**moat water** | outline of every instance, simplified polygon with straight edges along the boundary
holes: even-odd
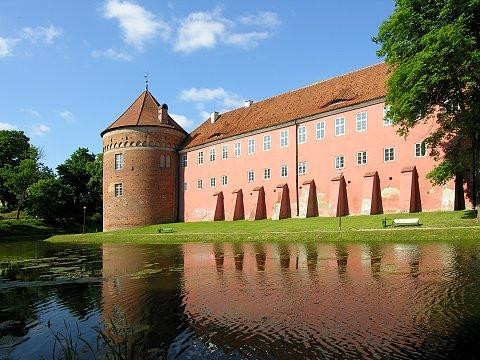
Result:
[[[26,242],[0,245],[0,359],[47,359],[61,357],[60,333],[77,343],[77,356],[87,359],[101,358],[107,352],[105,343],[98,339],[98,332],[111,334],[116,341],[124,341],[138,359],[293,359],[478,358],[480,354],[480,245],[469,243],[287,243],[258,244],[252,243],[205,243],[174,245],[109,244],[90,246]]]

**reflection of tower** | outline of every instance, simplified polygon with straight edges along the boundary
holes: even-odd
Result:
[[[178,217],[178,155],[176,151],[185,138],[187,133],[168,115],[168,108],[166,104],[160,105],[148,90],[141,94],[125,112],[101,134],[103,139],[103,218],[105,231],[121,228],[176,221]]]
[[[143,333],[139,333],[146,345],[145,350],[156,348],[164,355],[174,339],[184,330],[185,316],[183,311],[181,286],[182,282],[182,272],[174,269],[183,269],[183,255],[179,246],[169,245],[163,248],[146,246],[126,246],[103,244],[103,274],[104,280],[102,292],[104,301],[102,315],[104,324],[109,325],[110,319],[126,321],[129,326],[134,327],[140,325],[144,328],[149,328]]]

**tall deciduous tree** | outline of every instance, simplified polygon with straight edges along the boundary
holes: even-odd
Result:
[[[27,158],[31,158],[31,146],[29,142],[30,140],[22,131],[6,130],[0,130],[0,169],[17,167],[21,161]],[[4,203],[15,203],[15,196],[7,186],[5,179],[0,179],[0,202]]]
[[[39,179],[39,168],[36,159],[23,159],[18,166],[8,166],[4,167],[0,170],[1,176],[4,179],[6,188],[10,190],[17,198],[17,213],[16,218],[19,219],[21,205],[26,193],[27,189]]]
[[[394,12],[381,26],[377,35],[373,40],[381,46],[378,55],[385,58],[391,69],[386,102],[390,107],[388,115],[398,127],[400,134],[406,136],[411,128],[424,119],[434,117],[438,125],[426,140],[433,156],[440,160],[440,164],[427,175],[433,183],[442,184],[463,172],[466,163],[472,170],[472,203],[476,203],[476,185],[480,124],[480,0],[397,0]]]
[[[83,214],[83,207],[87,207],[87,213],[93,213],[97,207],[99,192],[89,186],[91,175],[89,170],[95,161],[95,155],[86,148],[79,148],[62,164],[57,167],[57,172],[60,180],[64,185],[68,186],[73,190],[72,207],[74,210],[75,217],[80,219]]]

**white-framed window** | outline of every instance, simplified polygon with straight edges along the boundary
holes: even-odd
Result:
[[[247,178],[248,182],[253,182],[255,178],[254,173],[254,171],[253,170],[249,170],[247,173]]]
[[[197,188],[199,189],[203,189],[203,180],[199,179],[197,181]]]
[[[325,138],[325,121],[321,121],[317,123],[316,124],[316,140],[320,140]]]
[[[366,165],[367,163],[367,151],[361,151],[357,152],[357,165]]]
[[[392,119],[388,117],[388,113],[390,109],[390,107],[392,106],[388,105],[383,108],[383,126],[391,126],[393,124],[393,120]]]
[[[234,157],[240,157],[241,153],[241,142],[236,142],[234,145]]]
[[[343,169],[345,166],[345,159],[344,155],[338,155],[334,157],[334,167],[336,170]]]
[[[115,197],[119,197],[123,196],[123,184],[121,183],[117,183],[116,185],[115,183],[115,189],[114,187],[115,194],[114,192]]]
[[[204,156],[203,151],[199,151],[198,154],[197,160],[197,164],[199,165],[203,164]]]
[[[269,151],[271,148],[271,135],[269,134],[267,134],[263,136],[263,151]]]
[[[390,162],[395,161],[395,147],[391,147],[387,148],[384,148],[384,162]]]
[[[366,131],[367,129],[367,124],[368,118],[367,113],[368,112],[364,111],[356,114],[356,131],[359,132]]]
[[[121,154],[115,154],[115,162],[114,166],[115,170],[122,170],[123,166],[123,154],[119,153]]]
[[[210,161],[210,162],[214,162],[216,158],[216,152],[215,148],[211,148],[210,151],[210,155],[209,153],[210,159],[209,157]]]
[[[280,146],[283,147],[287,147],[288,145],[288,130],[282,130],[280,134]]]
[[[417,143],[415,145],[415,158],[424,157],[426,156],[426,150],[427,150],[425,141],[421,141],[423,142]]]
[[[280,177],[284,178],[288,176],[288,166],[286,165],[282,165],[280,169]]]
[[[306,143],[307,137],[307,135],[306,126],[299,126],[298,129],[298,142],[299,144],[303,144]]]
[[[222,148],[222,159],[224,160],[228,158],[228,147],[227,145],[223,145]]]
[[[216,178],[214,177],[210,179],[210,185],[211,187],[215,187],[216,185]]]
[[[341,136],[345,134],[345,118],[343,117],[337,117],[339,118],[335,118],[335,136]]]
[[[183,154],[185,155],[182,155],[182,167],[185,167],[183,168],[187,167],[188,163],[188,159],[187,154]]]
[[[255,152],[255,139],[253,138],[249,138],[248,141],[248,154],[254,154]]]
[[[224,175],[223,174],[221,178],[222,186],[227,186],[228,184],[228,176]]]
[[[265,168],[263,174],[263,176],[264,180],[268,180],[271,179],[271,169],[269,168]]]
[[[298,165],[298,174],[301,175],[305,175],[307,172],[307,166],[306,162],[299,162]]]
[[[186,191],[187,191],[187,182],[184,182],[183,186],[183,190]]]

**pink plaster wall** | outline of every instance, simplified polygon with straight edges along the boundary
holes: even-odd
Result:
[[[443,187],[433,186],[426,178],[426,174],[434,167],[435,161],[429,156],[415,159],[415,144],[424,140],[436,123],[428,120],[413,129],[406,140],[396,134],[394,126],[383,126],[383,113],[384,103],[378,103],[353,110],[312,120],[298,125],[307,127],[307,138],[306,143],[298,145],[298,162],[307,161],[307,174],[299,177],[299,196],[304,180],[315,180],[317,195],[319,216],[332,215],[329,209],[333,203],[330,198],[331,179],[344,174],[347,187],[349,214],[361,214],[364,173],[377,171],[379,175],[383,209],[385,213],[400,211],[401,169],[408,166],[415,166],[419,176],[419,187],[422,207],[422,211],[453,210],[453,200],[454,186],[453,181]],[[284,128],[269,130],[262,133],[224,142],[228,147],[228,160],[221,159],[222,143],[201,148],[204,153],[204,165],[197,165],[197,150],[187,152],[189,166],[180,169],[180,184],[187,181],[187,192],[181,189],[180,204],[180,219],[186,221],[213,220],[216,200],[213,194],[218,191],[223,191],[225,203],[225,218],[232,218],[234,199],[236,195],[231,192],[241,188],[244,196],[244,208],[246,216],[251,213],[256,204],[257,194],[253,189],[264,185],[266,197],[267,217],[272,218],[273,210],[277,197],[276,186],[287,182],[290,192],[292,218],[296,216],[297,202],[295,187],[295,125]],[[367,110],[368,118],[366,131],[356,132],[356,113]],[[335,136],[335,118],[345,116],[346,124],[346,134],[342,136]],[[317,141],[315,127],[318,121],[326,121],[326,137]],[[387,147],[396,147],[396,161],[385,163],[383,149]],[[345,155],[345,168],[341,170],[334,170],[334,155]],[[357,151],[368,151],[367,165],[356,165],[356,155]],[[285,148],[280,147],[280,134],[282,130],[289,130],[289,145]],[[263,151],[263,134],[272,134],[271,150]],[[247,154],[248,138],[255,138],[256,150],[254,155]],[[241,142],[241,157],[234,158],[234,144],[237,140]],[[288,178],[280,178],[280,165],[289,165]],[[216,148],[216,159],[213,163],[209,161],[209,153],[211,146]],[[271,168],[271,180],[263,180],[263,168]],[[247,182],[247,170],[255,171],[255,182]],[[221,186],[221,175],[228,175],[229,182],[227,186]],[[210,188],[210,177],[216,177],[216,188]],[[197,179],[203,179],[204,189],[197,189]]]

